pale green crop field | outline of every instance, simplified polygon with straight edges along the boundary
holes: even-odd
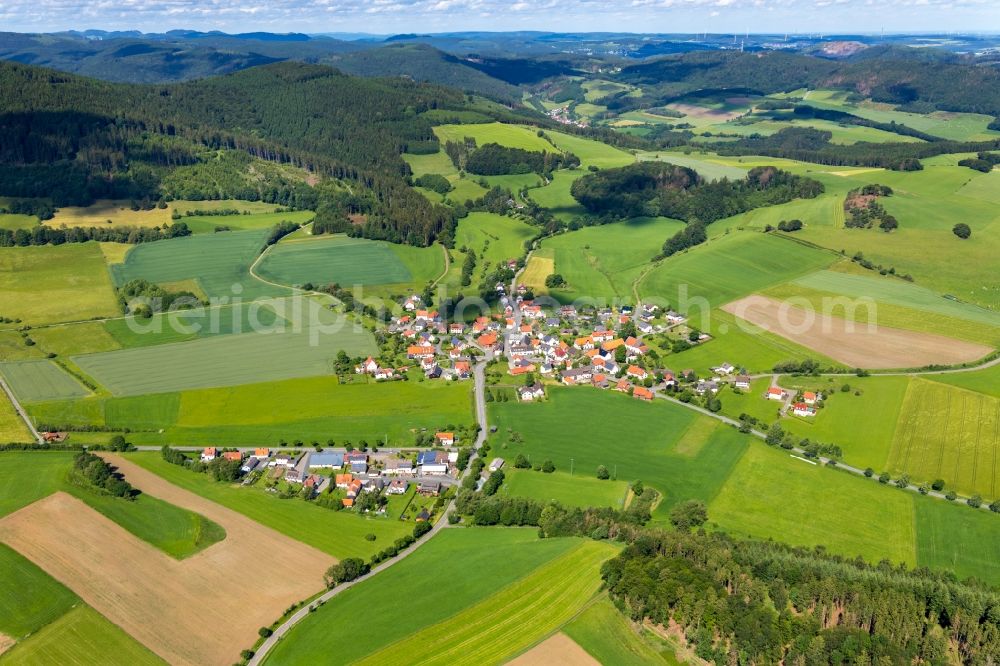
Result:
[[[340,349],[353,356],[375,353],[376,348],[372,335],[355,324],[343,321],[339,325],[333,322],[322,322],[301,330],[283,330],[276,332],[250,332],[237,335],[220,335],[184,342],[126,349],[96,354],[76,356],[72,359],[82,370],[115,395],[136,395],[260,382],[328,374],[333,371],[333,360]]]
[[[24,361],[0,364],[0,373],[19,399],[28,402],[83,397],[91,393],[86,387],[52,361],[46,360]]]
[[[265,279],[282,284],[301,285],[309,282],[317,285],[338,284],[348,288],[355,285],[402,283],[410,282],[413,277],[405,264],[386,242],[352,238],[341,235],[321,235],[282,242],[272,248],[258,266],[258,274]],[[437,247],[425,248],[426,252],[441,260],[441,252]]]
[[[447,141],[460,142],[466,137],[473,137],[479,146],[489,143],[495,143],[512,148],[519,148],[524,150],[554,152],[553,146],[542,138],[537,136],[537,129],[522,126],[494,122],[490,123],[454,125],[442,125],[434,127],[434,132],[442,143]]]

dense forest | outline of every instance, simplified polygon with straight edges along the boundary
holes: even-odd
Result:
[[[573,183],[571,193],[591,213],[625,218],[644,215],[653,216],[660,215],[690,222],[708,223],[756,208],[784,203],[796,198],[814,198],[823,192],[823,185],[817,181],[788,173],[773,167],[752,168],[744,179],[707,182],[692,169],[661,162],[643,162],[615,169],[609,169],[586,175]]]
[[[283,204],[319,206],[322,202],[308,200],[307,187],[291,178],[270,178],[251,187],[248,179],[231,177],[246,172],[249,158],[295,167],[311,174],[353,183],[365,195],[353,203],[358,210],[341,210],[342,215],[358,211],[366,216],[359,234],[425,246],[437,238],[448,241],[454,221],[450,209],[432,204],[406,184],[408,170],[399,153],[436,151],[438,144],[424,111],[467,109],[467,98],[458,91],[403,80],[355,79],[325,67],[282,62],[227,76],[180,84],[153,86],[111,84],[9,63],[0,63],[0,92],[5,102],[0,124],[0,195],[51,198],[55,205],[85,205],[97,198],[156,199],[162,196],[233,197],[272,200]],[[219,179],[199,178],[198,169],[229,174],[222,182],[234,182],[233,190],[199,191],[197,183]]]
[[[872,665],[891,664],[992,664],[1000,661],[1000,596],[985,587],[957,582],[953,575],[896,567],[884,562],[874,567],[861,561],[768,542],[736,540],[723,534],[651,531],[642,535],[603,567],[602,574],[614,602],[634,620],[678,627],[699,657],[720,664]]]

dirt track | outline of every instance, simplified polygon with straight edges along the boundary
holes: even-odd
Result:
[[[232,511],[176,487],[120,458],[108,456],[135,486],[156,497],[197,512],[221,524],[228,538],[181,562],[137,538],[75,498],[60,492],[0,519],[0,539],[75,592],[90,605],[171,664],[230,664],[238,659],[239,652],[256,641],[258,628],[274,621],[288,606],[322,589],[322,573],[336,560],[324,553],[282,535]]]
[[[14,639],[4,634],[0,633],[0,655],[11,648],[15,645]]]
[[[990,347],[937,335],[910,331],[882,326],[870,330],[867,324],[807,311],[778,300],[758,295],[752,295],[723,306],[724,310],[780,336],[825,355],[850,367],[870,369],[889,368],[915,368],[934,364],[949,365],[978,360],[993,351]]]
[[[564,633],[558,633],[508,663],[509,666],[599,666],[600,663]]]

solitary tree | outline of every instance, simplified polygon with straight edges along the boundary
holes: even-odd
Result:
[[[972,231],[968,224],[964,223],[957,223],[952,230],[955,235],[961,239],[968,239],[971,235]]]
[[[555,471],[555,465],[551,460],[547,460],[543,462],[541,471],[545,473],[551,473]]]
[[[596,475],[598,479],[605,480],[610,479],[610,473],[606,466],[600,465],[597,469]]]

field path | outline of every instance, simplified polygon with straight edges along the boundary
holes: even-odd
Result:
[[[450,256],[447,248],[442,245],[442,249],[444,254],[445,266],[443,271],[441,275],[436,278],[431,284],[431,289],[435,288],[447,275],[450,269]]]

